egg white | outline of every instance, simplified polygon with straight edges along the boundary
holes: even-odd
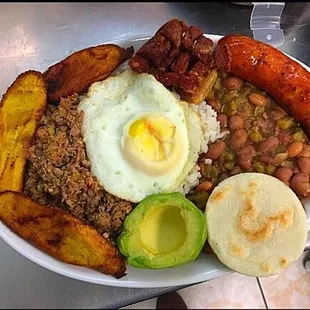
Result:
[[[79,103],[79,110],[84,112],[82,129],[83,137],[86,146],[87,154],[91,163],[91,171],[97,178],[106,191],[120,198],[133,202],[139,202],[149,195],[164,192],[172,192],[176,190],[197,161],[202,139],[202,133],[199,118],[195,111],[185,102],[179,100],[173,93],[168,90],[151,75],[144,73],[139,75],[128,69],[119,75],[111,77],[101,82],[94,83],[90,88],[86,97]],[[177,128],[182,138],[184,150],[180,155],[175,166],[163,174],[150,175],[137,167],[130,164],[122,151],[122,140],[125,126],[133,119],[150,113],[159,114],[171,120]]]

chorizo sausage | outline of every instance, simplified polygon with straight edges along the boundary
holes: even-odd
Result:
[[[309,138],[310,136],[310,73],[298,63],[287,56],[279,50],[267,44],[242,35],[232,35],[221,38],[218,43],[215,50],[215,63],[217,68],[223,70],[252,84],[266,92],[270,96],[288,113],[296,119],[303,127]]]

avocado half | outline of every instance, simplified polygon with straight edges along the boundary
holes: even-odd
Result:
[[[187,263],[196,259],[200,253],[207,239],[207,230],[206,217],[194,204],[179,193],[171,193],[167,194],[157,194],[149,196],[140,202],[130,214],[125,219],[122,232],[118,239],[118,245],[121,252],[127,259],[128,264],[137,268],[147,268],[156,269],[174,267]]]

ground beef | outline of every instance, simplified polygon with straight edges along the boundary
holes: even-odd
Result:
[[[132,204],[107,193],[92,174],[90,170],[91,164],[87,157],[85,145],[82,138],[81,129],[83,112],[79,113],[77,109],[79,101],[78,95],[74,95],[62,100],[58,106],[50,105],[41,120],[37,130],[33,146],[30,148],[28,157],[29,161],[25,178],[25,193],[39,203],[57,206],[61,207],[80,219],[87,221],[90,225],[94,226],[104,237],[115,239],[119,234],[122,228],[122,224],[126,216],[132,209]]]

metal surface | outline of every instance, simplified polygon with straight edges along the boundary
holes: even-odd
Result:
[[[170,18],[177,17],[198,26],[206,33],[224,35],[232,33],[241,33],[252,36],[249,24],[252,7],[228,3],[148,3],[0,3],[0,32],[1,36],[0,53],[0,91],[2,95],[19,73],[29,69],[43,70],[56,61],[77,50],[104,42],[135,35],[148,35],[153,33]],[[178,288],[144,289],[135,289],[115,288],[89,284],[66,278],[44,269],[27,260],[0,240],[0,308],[116,308],[155,296],[161,293]],[[310,3],[286,3],[281,19],[281,24],[285,37],[285,43],[279,48],[310,66]]]

